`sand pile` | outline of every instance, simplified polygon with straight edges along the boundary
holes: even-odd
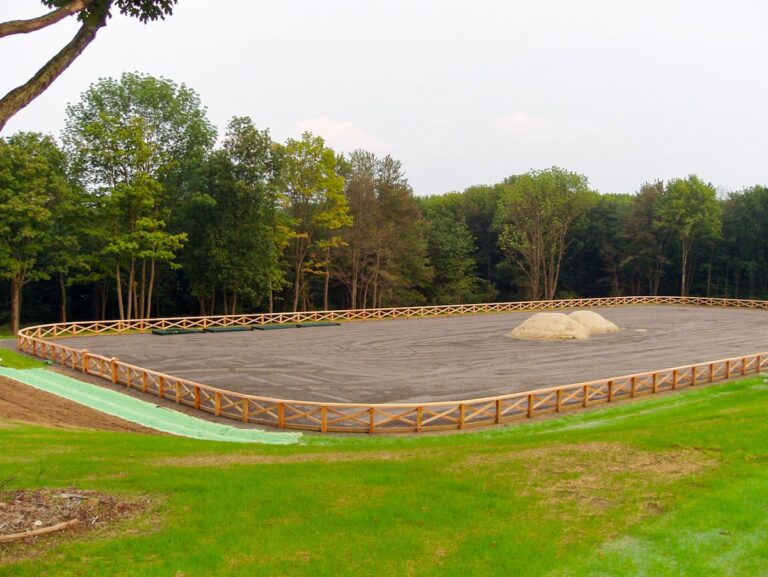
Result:
[[[619,327],[612,322],[606,319],[601,315],[592,311],[585,310],[583,311],[576,311],[567,316],[585,327],[589,332],[591,334],[597,334],[619,332]]]
[[[563,313],[537,313],[532,316],[512,330],[507,336],[512,338],[534,340],[557,340],[580,339],[588,338],[590,334],[586,327]]]
[[[617,326],[597,313],[590,311],[578,311],[567,315],[560,313],[536,313],[506,335],[511,338],[531,340],[558,340],[585,339],[594,334],[615,332],[619,330]]]

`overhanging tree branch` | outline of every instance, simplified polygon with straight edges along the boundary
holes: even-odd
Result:
[[[24,107],[48,88],[61,73],[68,68],[71,64],[94,39],[99,29],[106,24],[107,14],[105,13],[97,22],[84,22],[75,37],[37,72],[28,82],[12,90],[0,100],[0,131],[4,127],[8,120],[19,110]]]
[[[65,5],[42,16],[25,20],[16,20],[0,23],[0,38],[16,34],[24,34],[36,31],[56,23],[67,17],[82,11],[90,4],[92,0],[75,0]]]

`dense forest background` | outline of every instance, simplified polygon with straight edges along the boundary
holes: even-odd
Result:
[[[502,182],[426,198],[414,194],[400,161],[359,150],[341,156],[310,132],[278,144],[248,118],[235,116],[219,139],[196,93],[183,85],[141,74],[125,74],[119,79],[101,79],[66,109],[66,127],[58,141],[48,134],[19,133],[0,140],[0,323],[11,324],[74,320],[246,312],[399,306],[589,296],[668,294],[765,298],[768,294],[768,186],[758,186],[722,195],[698,176],[643,182],[633,194],[599,194],[589,188],[587,177],[557,167],[510,176]]]

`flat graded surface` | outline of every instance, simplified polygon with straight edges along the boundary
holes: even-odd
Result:
[[[293,400],[353,402],[411,402],[476,398],[670,367],[768,351],[768,315],[765,311],[676,306],[630,306],[594,308],[622,329],[619,333],[598,335],[579,341],[544,342],[513,340],[504,335],[534,313],[523,312],[455,317],[352,322],[332,327],[225,333],[161,336],[151,334],[62,338],[60,342],[161,372],[234,391]]]
[[[4,377],[0,377],[0,418],[22,421],[51,426],[85,428],[101,430],[139,432],[150,434],[159,434],[142,426],[89,408]]]

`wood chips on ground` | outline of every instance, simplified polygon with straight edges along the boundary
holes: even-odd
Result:
[[[0,537],[7,537],[61,525],[68,524],[64,530],[49,534],[37,536],[30,536],[4,543],[0,541],[0,564],[37,554],[45,550],[52,540],[67,539],[84,532],[102,529],[116,522],[133,517],[147,508],[150,502],[147,498],[128,500],[94,491],[86,491],[73,488],[64,489],[31,489],[7,490],[0,492]]]

